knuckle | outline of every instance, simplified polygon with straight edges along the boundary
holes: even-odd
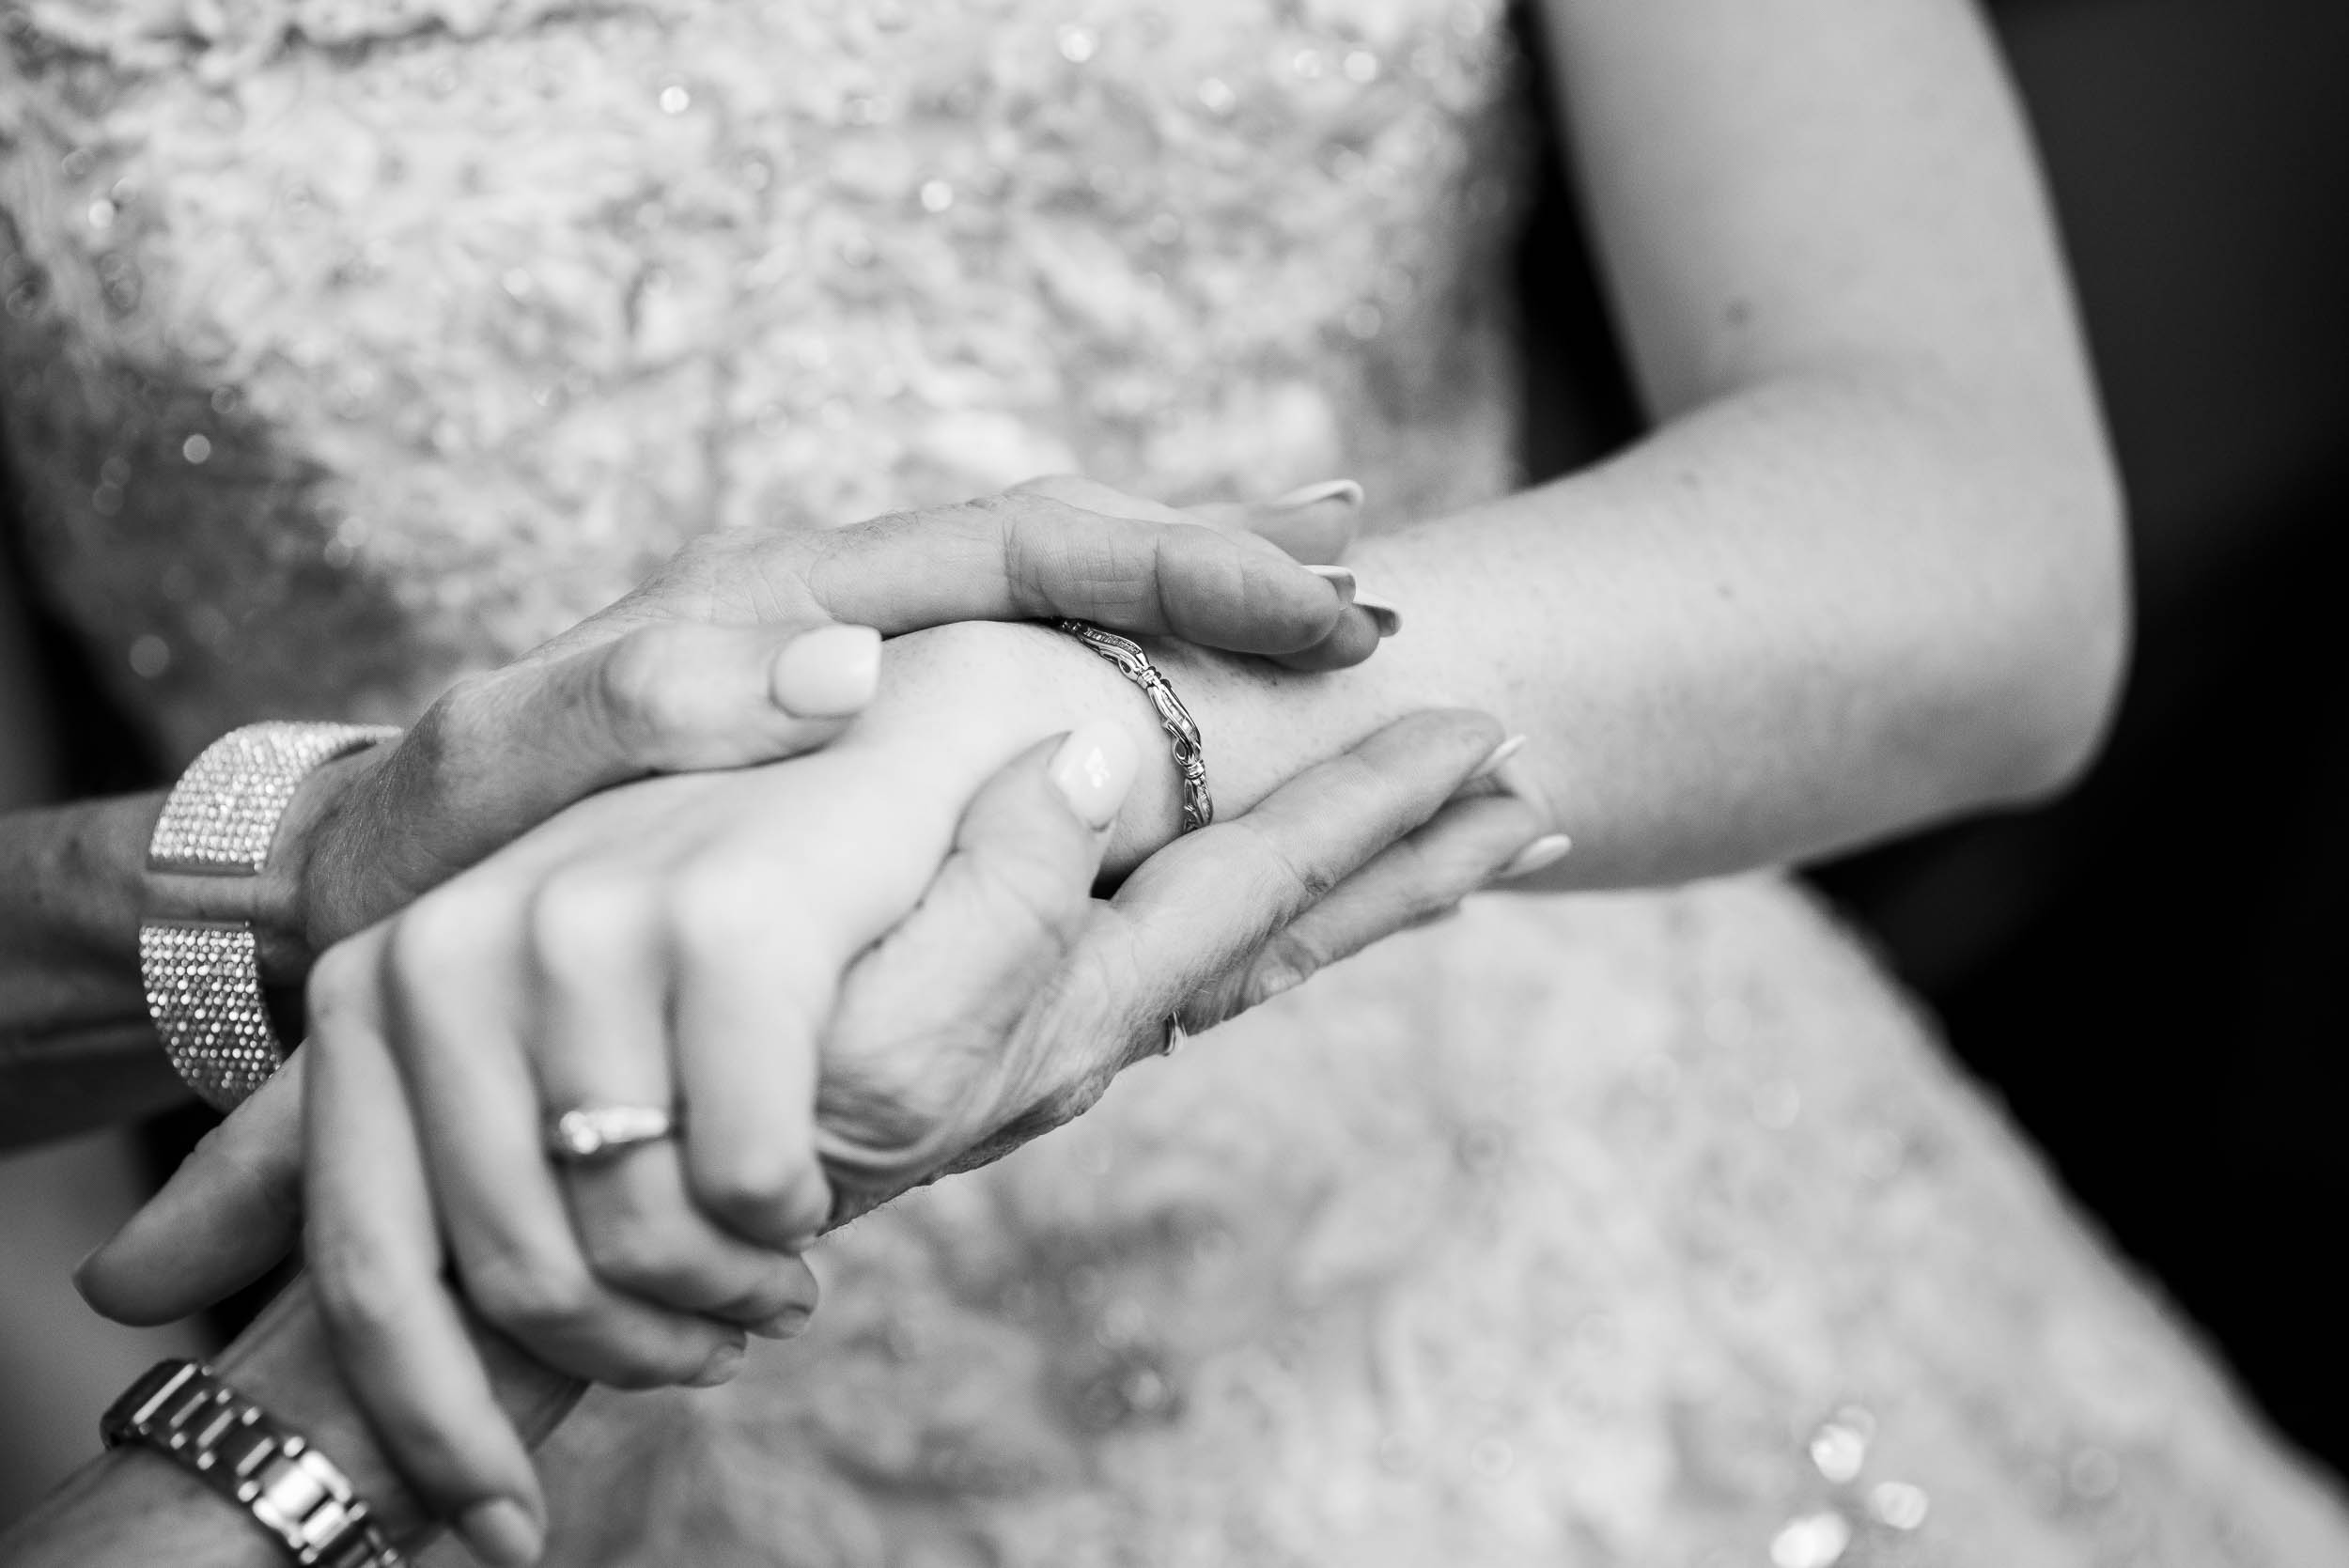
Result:
[[[637,1288],[677,1281],[693,1270],[674,1227],[658,1224],[638,1213],[591,1220],[583,1238],[590,1265],[597,1276],[622,1288]]]
[[[604,973],[644,931],[653,906],[653,893],[643,876],[610,865],[570,865],[551,873],[531,894],[525,919],[531,949],[541,969],[552,975]]]
[[[463,883],[451,883],[424,896],[395,920],[386,939],[385,962],[391,974],[410,985],[435,985],[443,981],[448,971],[480,950],[495,918],[489,899]]]
[[[820,1222],[828,1203],[820,1172],[811,1157],[777,1158],[755,1152],[720,1162],[706,1162],[692,1174],[694,1195],[705,1207],[736,1227],[753,1234],[796,1234]]]
[[[1133,999],[1146,997],[1153,990],[1142,953],[1131,943],[1096,941],[1076,944],[1044,988],[1033,1016],[1035,1032],[1049,1039],[1101,1039],[1118,1032],[1117,1021],[1134,1011]]]
[[[583,1326],[592,1308],[595,1293],[584,1268],[503,1254],[470,1266],[463,1272],[467,1296],[483,1316],[517,1338],[526,1340],[572,1334]]]
[[[672,738],[692,733],[695,727],[697,689],[690,645],[703,629],[676,624],[659,624],[636,628],[614,641],[597,663],[593,697],[610,733],[625,750],[652,749]]]
[[[1301,984],[1329,963],[1330,957],[1308,940],[1287,930],[1271,937],[1248,967],[1235,1012],[1245,1012]]]
[[[1299,910],[1320,901],[1341,878],[1328,866],[1295,855],[1289,847],[1245,815],[1236,818],[1233,825],[1245,831],[1251,842],[1258,876],[1270,885],[1274,905],[1290,911]]]
[[[340,1235],[334,1226],[313,1226],[304,1245],[320,1313],[337,1337],[360,1346],[379,1343],[394,1336],[407,1293],[407,1282],[382,1253]]]
[[[504,726],[497,716],[503,705],[496,694],[499,682],[490,673],[474,672],[458,676],[403,737],[402,746],[423,758],[436,773],[445,770],[455,760],[478,749],[483,742],[493,738]]]
[[[819,1112],[825,1128],[857,1143],[875,1148],[900,1148],[925,1141],[959,1110],[990,1054],[972,1041],[958,1046],[940,1039],[924,1042],[922,1049],[896,1049],[850,1057],[827,1055]]]
[[[727,1300],[719,1311],[726,1317],[737,1321],[760,1322],[794,1307],[812,1311],[817,1304],[817,1291],[812,1275],[796,1256],[777,1259],[753,1285]]]
[[[313,1026],[342,1018],[347,1010],[356,1007],[366,994],[372,977],[373,960],[371,953],[362,942],[344,941],[327,950],[314,963],[304,983],[305,1007]]]
[[[1080,860],[1066,835],[1032,835],[1003,846],[992,859],[989,879],[996,917],[1017,925],[1055,950],[1066,950],[1081,929],[1090,908],[1091,864],[1089,857]]]
[[[1067,1124],[1091,1110],[1104,1094],[1114,1076],[1107,1070],[1097,1069],[1071,1078],[1047,1091],[1035,1103],[1029,1114],[1035,1124],[1034,1136]]]

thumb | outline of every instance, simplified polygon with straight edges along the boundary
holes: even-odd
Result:
[[[1019,1019],[1089,923],[1095,908],[1090,893],[1116,815],[1137,773],[1141,755],[1121,723],[1095,722],[1031,749],[984,784],[965,811],[953,849],[917,907],[848,973],[827,1043],[821,1101],[821,1148],[845,1185],[875,1199],[903,1187],[957,1153],[999,1116],[1007,1083],[1022,1070],[1008,1055]]]
[[[571,799],[645,774],[738,767],[788,757],[827,743],[869,702],[878,686],[879,632],[848,625],[718,625],[680,620],[642,625],[618,636],[546,661],[524,660],[487,677],[459,700],[459,719],[482,739],[496,738],[476,760],[507,774],[516,752],[529,756],[559,777]]]
[[[382,764],[356,785],[359,808],[341,815],[366,831],[335,842],[344,854],[327,859],[323,900],[335,934],[357,930],[592,793],[652,773],[730,768],[786,758],[825,745],[844,730],[879,685],[879,633],[860,625],[723,626],[678,621],[646,624],[606,640],[462,680],[443,693]]]
[[[75,1270],[75,1284],[94,1311],[119,1323],[148,1325],[173,1321],[211,1305],[264,1274],[294,1250],[301,1236],[301,1115],[304,1053],[297,1052],[281,1071],[202,1139],[162,1190]]]

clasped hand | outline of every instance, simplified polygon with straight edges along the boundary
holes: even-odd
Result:
[[[345,1375],[394,1461],[434,1512],[464,1521],[490,1505],[541,1510],[526,1450],[497,1406],[468,1337],[467,1310],[574,1377],[631,1387],[723,1382],[743,1359],[746,1333],[795,1333],[815,1304],[801,1250],[827,1225],[939,1172],[991,1157],[1085,1109],[1123,1066],[1158,1049],[1170,1013],[1200,1029],[1479,886],[1546,826],[1523,801],[1457,794],[1501,736],[1483,715],[1419,714],[1297,779],[1242,816],[1157,850],[1110,900],[1091,893],[1133,784],[1160,760],[1141,699],[1083,648],[1037,627],[975,624],[971,616],[1069,613],[1327,668],[1363,658],[1377,643],[1344,594],[1221,517],[1205,525],[1067,480],[965,511],[912,515],[801,542],[785,569],[769,540],[701,548],[602,617],[441,706],[442,722],[356,780],[320,821],[420,851],[355,875],[310,925],[373,919],[329,947],[309,976],[310,1039],[290,1068],[210,1137],[161,1197],[84,1269],[85,1293],[113,1315],[148,1321],[188,1312],[264,1269],[301,1237]],[[740,668],[768,669],[817,603],[904,633],[882,647],[877,694],[858,718],[784,716]],[[608,1104],[681,1107],[681,1136],[594,1166],[552,1167],[539,1141],[551,1110]],[[492,702],[563,763],[516,776],[446,713]],[[1344,519],[1312,504],[1262,517],[1343,539]],[[580,743],[581,703],[629,745]],[[1126,826],[1148,850],[1172,833],[1162,820]],[[320,868],[344,850],[323,838],[307,859]]]

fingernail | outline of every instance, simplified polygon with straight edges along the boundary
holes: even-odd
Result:
[[[538,1560],[544,1546],[544,1530],[527,1511],[511,1499],[498,1498],[473,1505],[459,1516],[456,1527],[472,1555],[491,1568],[527,1568]]]
[[[1488,778],[1524,748],[1529,740],[1525,734],[1516,734],[1509,737],[1497,746],[1464,783],[1473,783]]]
[[[1550,834],[1538,839],[1525,848],[1497,874],[1498,879],[1509,879],[1527,876],[1548,867],[1562,859],[1571,848],[1571,838],[1563,834]]]
[[[1330,583],[1337,591],[1344,602],[1353,603],[1357,589],[1357,581],[1352,569],[1341,566],[1315,565],[1305,567],[1308,571]]]
[[[770,667],[770,696],[786,711],[801,718],[840,718],[859,712],[870,702],[878,687],[880,633],[869,627],[833,626],[808,632],[791,641],[775,657]]]
[[[1050,778],[1080,817],[1098,832],[1112,824],[1136,775],[1139,760],[1134,743],[1121,725],[1098,721],[1072,731],[1055,753],[1049,767]]]
[[[1385,599],[1362,593],[1358,589],[1352,600],[1355,607],[1370,613],[1381,640],[1396,635],[1401,629],[1402,619],[1399,611]]]
[[[1523,753],[1504,757],[1489,770],[1495,784],[1501,791],[1520,800],[1537,812],[1545,821],[1555,822],[1557,818],[1547,793],[1535,776],[1532,767]]]
[[[71,1269],[70,1279],[77,1292],[86,1296],[86,1290],[84,1281],[93,1262],[112,1243],[110,1239],[89,1250]]]
[[[1362,487],[1352,479],[1335,479],[1302,486],[1276,499],[1268,505],[1274,509],[1294,510],[1330,501],[1339,501],[1350,507],[1360,506],[1365,498]]]
[[[1252,978],[1251,1005],[1259,1005],[1296,988],[1309,977],[1309,972],[1297,968],[1283,965],[1260,970]]]
[[[687,1380],[686,1386],[698,1389],[714,1388],[729,1381],[741,1370],[747,1355],[746,1342],[737,1340],[721,1346],[693,1376]]]
[[[782,1309],[768,1319],[749,1327],[749,1332],[766,1339],[785,1340],[796,1337],[804,1331],[812,1320],[812,1309],[795,1305]]]

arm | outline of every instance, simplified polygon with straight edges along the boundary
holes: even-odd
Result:
[[[266,981],[298,985],[316,955],[574,800],[644,773],[732,767],[789,755],[833,739],[872,690],[873,649],[819,629],[859,624],[888,633],[973,616],[1069,613],[1278,655],[1307,668],[1365,657],[1377,636],[1334,586],[1249,531],[1255,527],[1302,549],[1331,549],[1351,530],[1343,496],[1187,517],[1112,520],[1058,502],[1041,489],[817,534],[734,535],[684,555],[637,594],[507,669],[462,682],[430,708],[399,744],[329,765],[307,780],[280,825],[277,849],[260,878],[155,877],[144,863],[161,794],[0,814],[0,1147],[132,1116],[176,1102],[185,1092],[154,1047],[136,965],[138,924],[151,911],[252,924]],[[18,691],[0,684],[0,719]]]
[[[121,987],[114,953],[135,940],[137,879],[117,873],[132,863],[124,846],[144,845],[155,802],[117,802],[80,809],[43,806],[55,793],[59,769],[22,600],[6,540],[0,540],[0,1150],[33,1137],[60,1135],[169,1104],[185,1093],[157,1049],[134,994]]]
[[[1491,710],[1532,737],[1523,756],[1578,847],[1540,886],[1602,886],[1678,879],[1822,854],[1968,809],[2029,800],[2060,785],[2084,765],[2109,709],[2126,640],[2120,505],[2061,264],[2019,118],[1979,21],[1959,0],[1552,0],[1544,8],[1560,62],[1584,195],[1657,429],[1612,462],[1472,511],[1366,542],[1349,556],[1365,586],[1391,589],[1408,625],[1376,662],[1312,683],[1179,648],[1163,658],[1206,730],[1218,796],[1235,806],[1388,716],[1437,702]],[[1136,803],[1158,833],[1169,823],[1164,796]]]
[[[142,1447],[114,1451],[87,1466],[0,1539],[0,1563],[9,1568],[123,1568],[163,1561],[192,1568],[281,1568],[286,1554],[262,1529],[162,1456]],[[341,1467],[396,1537],[412,1542],[427,1524],[342,1388],[306,1281],[299,1281],[282,1294],[212,1365],[227,1382],[301,1431]],[[484,1336],[477,1348],[508,1417],[535,1441],[544,1436],[577,1400],[579,1388],[551,1374],[501,1342]]]

